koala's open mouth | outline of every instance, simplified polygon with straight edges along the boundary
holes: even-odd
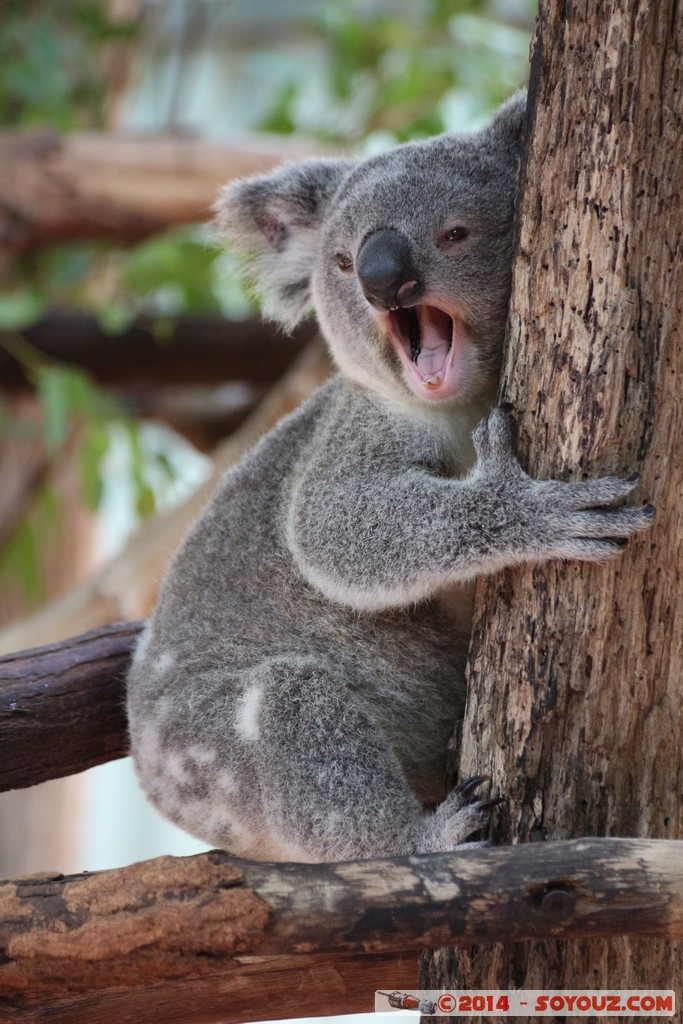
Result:
[[[389,333],[401,360],[408,372],[408,380],[412,388],[422,397],[432,399],[451,398],[456,391],[458,382],[455,378],[454,356],[459,348],[462,334],[460,320],[444,310],[433,305],[421,304],[411,307],[404,307],[392,310],[388,314]]]

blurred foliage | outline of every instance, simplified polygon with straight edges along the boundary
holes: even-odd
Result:
[[[244,316],[254,311],[238,291],[230,287],[224,266],[228,258],[212,241],[209,229],[203,225],[191,225],[172,229],[126,250],[113,247],[105,242],[87,241],[52,245],[29,253],[16,260],[6,277],[4,290],[0,297],[0,329],[21,329],[36,321],[51,308],[68,306],[89,310],[97,317],[104,329],[116,335],[141,315],[157,322],[159,336],[166,334],[164,321],[182,315],[197,313]]]
[[[293,76],[283,87],[270,113],[259,126],[266,130],[281,132],[303,131],[331,141],[358,143],[378,131],[389,141],[399,142],[431,135],[456,127],[452,121],[472,120],[472,106],[479,121],[527,78],[530,28],[535,14],[536,0],[522,0],[514,8],[526,20],[523,28],[506,23],[489,0],[415,0],[393,8],[360,0],[325,5],[315,27],[325,44],[324,81],[312,83],[316,93],[313,102],[305,80]]]
[[[298,132],[368,150],[453,128],[475,126],[524,79],[535,0],[338,0],[321,4],[312,24],[298,26],[318,57],[289,70],[267,114],[252,127],[280,133]],[[29,347],[20,332],[52,307],[69,305],[92,310],[106,330],[117,334],[138,316],[151,317],[160,340],[178,315],[213,312],[241,318],[254,310],[229,268],[231,256],[215,247],[205,226],[174,229],[125,251],[98,241],[51,246],[21,258],[8,272],[0,298],[0,341],[27,369],[42,404],[42,437],[49,455],[56,460],[75,447],[84,502],[96,509],[102,498],[104,473],[113,435],[128,437],[127,483],[139,517],[151,514],[176,476],[172,460],[159,450],[145,449],[145,436],[123,406],[112,401],[82,371],[47,360]],[[0,38],[0,122],[6,126],[52,125],[62,131],[103,126],[111,64],[136,37],[137,25],[111,21],[101,0],[4,0]],[[37,493],[33,514],[18,525],[0,557],[0,583],[5,573],[19,574],[31,599],[40,595],[39,539],[49,535],[59,507],[46,486]],[[16,435],[20,427],[0,405],[0,437]]]
[[[150,450],[136,420],[131,417],[123,405],[94,383],[88,374],[77,368],[51,360],[35,349],[17,332],[5,330],[0,337],[0,344],[20,362],[35,388],[40,401],[42,416],[39,432],[12,417],[1,417],[0,430],[8,440],[23,438],[33,442],[40,437],[52,462],[72,454],[76,461],[82,498],[87,508],[94,511],[99,507],[105,485],[106,463],[114,431],[123,428],[128,440],[128,470],[131,498],[139,519],[145,518],[156,510],[159,499],[176,480],[176,468],[166,453]],[[19,578],[28,601],[40,599],[42,579],[40,560],[41,543],[52,536],[61,511],[57,500],[48,482],[38,488],[30,515],[19,524],[0,554],[0,580],[7,574]]]
[[[135,23],[114,21],[108,17],[106,5],[99,0],[4,0],[2,7],[2,30],[0,36],[0,124],[7,126],[49,124],[62,130],[83,126],[102,125],[107,79],[102,70],[103,45],[129,41],[137,31]]]
[[[37,603],[44,593],[44,565],[42,555],[42,545],[54,542],[56,535],[56,527],[60,519],[61,511],[57,497],[50,486],[46,485],[39,489],[33,501],[30,513],[18,523],[12,535],[11,541],[0,550],[0,581],[15,579],[19,581],[27,603]]]

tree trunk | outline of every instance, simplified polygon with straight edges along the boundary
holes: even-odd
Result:
[[[683,198],[683,96],[682,19],[677,0],[612,0],[607,4],[541,0],[533,53],[529,106],[530,140],[522,181],[517,251],[503,392],[519,413],[519,455],[532,476],[563,478],[642,472],[636,500],[653,500],[658,512],[651,533],[631,543],[620,560],[605,566],[561,564],[510,572],[480,584],[470,663],[470,694],[462,740],[462,773],[488,772],[508,803],[497,839],[516,842],[594,835],[683,837],[683,603],[680,598],[683,569],[683,394]],[[421,983],[426,988],[683,988],[682,946],[657,940],[612,939],[439,951],[424,960]]]

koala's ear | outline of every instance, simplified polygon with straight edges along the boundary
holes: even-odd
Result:
[[[310,302],[310,281],[318,250],[320,228],[329,202],[355,163],[350,160],[314,159],[285,165],[273,172],[237,181],[226,186],[221,192],[215,207],[217,225],[220,231],[236,248],[242,260],[243,275],[261,301],[264,314],[292,329],[306,313]]]
[[[498,108],[492,121],[487,130],[494,141],[508,152],[521,150],[524,137],[526,123],[527,89],[521,89]]]

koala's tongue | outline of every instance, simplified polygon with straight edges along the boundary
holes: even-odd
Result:
[[[450,317],[442,311],[434,307],[426,305],[420,305],[416,310],[420,328],[420,352],[415,362],[416,366],[424,378],[432,377],[441,372],[445,365],[451,347],[452,321]]]

